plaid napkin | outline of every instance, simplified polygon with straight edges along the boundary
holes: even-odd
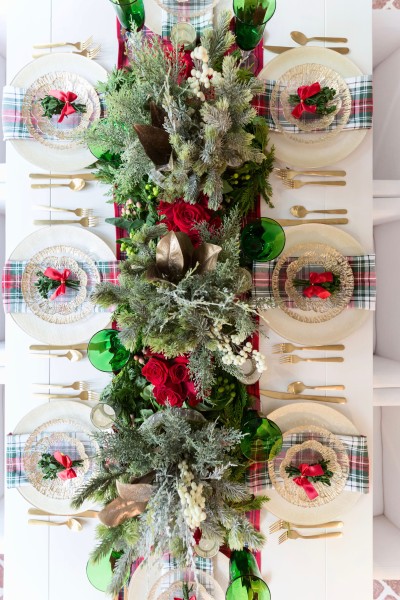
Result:
[[[370,129],[372,126],[373,100],[372,75],[364,75],[345,79],[350,91],[352,102],[351,110],[349,119],[347,123],[344,127],[344,130],[361,129]],[[259,115],[264,116],[271,131],[278,131],[270,111],[270,103],[272,91],[276,83],[275,79],[265,81],[265,91],[256,98],[255,106]],[[292,133],[301,133],[298,127],[284,120],[282,105],[279,103],[278,107],[280,123],[285,130]],[[335,118],[328,129],[334,129],[338,123]]]
[[[30,484],[29,480],[25,472],[23,460],[26,443],[31,434],[28,433],[24,434],[8,434],[6,442],[6,482],[8,488],[12,488]],[[68,436],[81,442],[84,446],[86,453],[89,457],[93,455],[93,445],[90,436],[84,432],[68,432]],[[59,450],[65,454],[71,455],[75,455],[75,446],[64,441],[60,445]],[[41,432],[37,437],[37,441],[48,436],[50,432]]]
[[[26,89],[7,85],[3,87],[2,118],[4,140],[19,139],[19,140],[28,139],[33,139],[29,132],[25,122],[25,118],[22,115],[22,107],[26,91]],[[58,129],[69,129],[79,124],[80,116],[72,114],[61,123],[56,125]],[[99,97],[103,115],[105,108],[104,101],[103,101],[101,95]],[[57,138],[43,134],[44,138],[50,140],[56,140]]]
[[[369,463],[367,441],[366,436],[346,435],[335,435],[343,444],[347,452],[349,460],[349,473],[344,490],[352,492],[357,492],[365,494],[369,493]],[[248,473],[248,484],[253,492],[261,491],[264,488],[272,487],[268,471],[268,462],[257,463],[256,469]],[[312,438],[317,441],[323,441],[323,437],[319,440],[319,436],[315,434],[311,435],[306,433],[295,433],[284,437],[281,454],[285,452],[294,445],[300,444]]]
[[[348,307],[370,310],[375,310],[376,294],[375,255],[348,256],[347,258],[354,274],[354,288],[353,295]],[[274,299],[272,288],[272,275],[278,259],[265,263],[253,262],[253,296]],[[280,296],[285,297],[286,270],[290,261],[287,261],[280,270],[279,284]],[[310,271],[316,270],[316,266],[308,265],[299,272],[299,278],[308,279]],[[293,302],[286,297],[286,302],[287,306],[294,307]]]
[[[22,294],[21,285],[22,276],[28,261],[6,261],[2,276],[2,286],[4,310],[7,313],[24,313],[29,312],[29,308],[26,304]],[[105,282],[118,283],[119,266],[119,261],[96,261],[95,263],[100,275],[100,281]],[[87,290],[89,297],[94,288],[94,284],[88,277]],[[104,309],[96,305],[93,309],[97,312],[109,311],[111,309]],[[79,266],[88,274],[83,263],[78,262]],[[63,295],[58,298],[64,301],[68,295]]]
[[[199,37],[205,30],[212,27],[213,23],[213,17],[212,0],[188,0],[184,2],[177,2],[177,0],[163,0],[163,4],[179,15],[179,17],[164,10],[162,14],[162,38],[170,38],[171,29],[177,22],[189,22],[196,30]],[[196,17],[190,18],[190,15],[194,13],[206,10],[208,7],[209,9],[205,14]]]

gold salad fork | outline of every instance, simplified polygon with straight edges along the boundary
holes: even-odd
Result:
[[[48,212],[69,212],[74,214],[77,216],[83,217],[87,216],[88,217],[93,215],[93,209],[89,208],[81,208],[71,209],[42,205],[35,205],[33,208],[36,210],[44,210]]]
[[[84,381],[76,381],[68,385],[56,384],[50,384],[44,383],[46,384],[34,383],[33,386],[37,389],[41,389],[45,388],[50,389],[71,389],[81,391],[85,391],[89,390],[89,384]]]
[[[33,45],[33,48],[37,49],[52,48],[68,46],[74,46],[78,51],[82,51],[87,49],[91,45],[93,40],[93,36],[90,36],[88,39],[82,42],[54,42],[41,44],[37,44]]]
[[[297,189],[307,185],[311,185],[334,186],[346,186],[346,180],[336,180],[332,181],[328,180],[314,181],[302,181],[291,179],[282,179],[283,185],[291,189]]]
[[[76,220],[35,220],[33,224],[37,226],[57,225],[68,224],[68,225],[75,224],[81,225],[83,227],[90,227],[88,228],[95,227],[98,223],[98,218],[91,216],[87,217],[84,217],[80,219]]]
[[[335,538],[339,538],[343,536],[343,533],[338,531],[336,532],[330,532],[318,534],[308,535],[303,535],[294,530],[290,529],[280,535],[278,542],[280,544],[284,543],[287,539],[316,539]]]
[[[319,351],[330,351],[328,350],[337,351],[345,350],[345,346],[341,344],[329,345],[304,346],[300,346],[289,343],[282,343],[276,344],[272,347],[272,354],[279,354],[290,353],[296,350]]]
[[[334,528],[339,527],[337,528],[343,527],[343,521],[334,521],[328,522],[312,525],[304,525],[291,523],[287,521],[280,519],[271,524],[269,528],[269,533],[272,534],[282,529],[289,529],[293,528],[305,529],[328,528]]]
[[[299,175],[313,176],[326,177],[331,176],[335,176],[339,177],[346,176],[346,171],[340,170],[325,170],[317,171],[319,170],[302,171],[298,171],[287,169],[278,168],[274,168],[275,175],[282,179],[292,179]]]
[[[57,394],[35,393],[33,396],[37,398],[54,399],[64,398],[69,399],[78,399],[84,401],[98,401],[100,398],[100,394],[89,390],[82,391],[76,395],[70,395],[61,393]]]
[[[288,355],[280,357],[279,362],[283,364],[284,363],[293,364],[301,362],[344,362],[344,357],[332,357],[310,358],[303,358],[296,355]]]
[[[47,358],[67,358],[69,361],[74,362],[80,361],[83,357],[83,354],[79,351],[75,350],[71,350],[66,353],[60,354],[52,353],[54,354],[46,353],[34,352],[30,352],[30,354],[36,356],[36,357]]]
[[[100,52],[101,48],[101,44],[99,44],[93,48],[89,49],[85,49],[81,51],[77,52],[71,52],[71,54],[80,55],[85,57],[89,59],[93,59],[97,57]],[[39,53],[41,54],[35,54],[31,57],[35,59],[45,55],[48,55],[50,53]]]

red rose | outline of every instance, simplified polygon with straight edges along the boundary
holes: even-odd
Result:
[[[193,233],[193,226],[197,223],[210,221],[210,215],[207,209],[198,204],[191,204],[181,201],[173,204],[174,223],[178,226],[180,230],[188,234]]]
[[[160,222],[165,224],[169,230],[177,231],[178,227],[174,223],[174,208],[172,203],[166,202],[161,200],[158,205],[157,211],[160,216],[165,216],[165,218]]]
[[[186,394],[186,400],[189,405],[193,407],[197,405],[197,404],[201,402],[201,398],[198,397],[195,388],[194,383],[191,381],[187,381],[182,384],[184,386]]]
[[[158,385],[153,388],[153,394],[156,400],[160,405],[164,405],[168,404],[173,407],[182,407],[184,400],[184,394],[180,385],[171,383],[167,385]]]
[[[187,370],[186,364],[178,362],[174,362],[169,369],[169,374],[170,380],[174,383],[180,383],[186,381],[189,377],[188,368]]]
[[[168,378],[169,374],[168,367],[167,363],[161,360],[152,357],[146,364],[142,369],[142,374],[148,381],[154,385],[158,386],[164,384]]]

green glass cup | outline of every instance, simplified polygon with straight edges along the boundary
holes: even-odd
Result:
[[[233,0],[233,9],[236,17],[243,23],[256,26],[265,28],[266,24],[274,15],[276,8],[276,0]],[[256,48],[254,46],[250,49]]]
[[[139,31],[143,27],[145,20],[145,10],[143,0],[110,0],[113,5],[121,25],[128,31],[132,30],[131,29],[134,23]]]
[[[120,370],[129,360],[130,353],[122,344],[119,339],[118,331],[113,329],[104,329],[96,333],[90,340],[88,344],[87,352],[89,360],[94,367],[99,370],[105,372],[115,372]]]
[[[103,146],[99,143],[88,142],[87,145],[89,150],[93,155],[97,159],[112,163],[118,167],[121,162],[120,155],[112,153],[107,147]],[[93,124],[92,127],[97,128],[101,128],[103,124],[107,124],[107,119],[100,119]]]
[[[256,411],[249,411],[248,416],[243,420],[242,433],[246,435],[241,441],[240,447],[242,452],[245,457],[255,462],[263,462],[271,460],[281,451],[283,440],[282,433],[277,424],[265,417],[260,417]]]
[[[113,564],[123,553],[112,550],[110,553],[103,557],[98,561],[94,562],[89,560],[86,567],[87,578],[93,587],[102,592],[106,592],[112,580],[113,574]]]
[[[236,17],[235,22],[235,32],[236,40],[237,44],[241,50],[248,51],[255,49],[263,37],[265,26],[264,24],[256,25],[243,21]]]
[[[246,549],[232,551],[230,559],[230,584],[226,593],[226,600],[271,600],[271,594],[268,586],[262,578],[254,555]]]
[[[253,221],[244,227],[241,236],[241,245],[243,253],[246,259],[253,261],[263,262],[267,262],[274,259],[281,254],[284,248],[286,240],[285,233],[282,227],[277,222],[272,219],[264,217]]]

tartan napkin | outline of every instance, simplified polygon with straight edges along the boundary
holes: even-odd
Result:
[[[165,10],[163,10],[162,17],[162,38],[170,38],[171,29],[177,22],[189,22],[196,30],[199,37],[206,29],[213,27],[213,15],[212,0],[188,0],[184,2],[177,2],[177,0],[163,0],[163,4],[179,15],[172,14]],[[191,18],[190,17],[191,13],[203,12],[209,8],[205,14]]]
[[[367,441],[366,436],[348,435],[335,435],[341,441],[347,452],[349,460],[349,474],[344,489],[345,491],[356,492],[365,494],[369,493],[369,463]],[[268,463],[264,462],[256,464],[256,469],[247,474],[248,484],[253,493],[272,486],[268,471]],[[311,439],[318,441],[320,436],[313,434],[311,437],[309,433],[295,433],[284,437],[281,454],[294,445],[299,444]],[[321,441],[325,438],[321,437]]]
[[[353,295],[348,307],[370,310],[375,310],[376,300],[376,285],[375,262],[375,255],[347,256],[347,258],[354,274],[354,286]],[[266,263],[253,262],[253,296],[274,299],[272,288],[272,275],[278,259]],[[286,269],[290,261],[287,261],[280,270],[279,285],[280,294],[281,298],[285,297]],[[300,271],[299,278],[308,279],[310,271],[316,270],[316,266],[309,265]],[[286,304],[291,307],[295,306],[286,295]]]
[[[352,102],[351,110],[349,119],[347,123],[344,127],[344,130],[362,129],[370,129],[372,126],[373,100],[372,75],[363,75],[345,79],[350,91]],[[255,106],[259,115],[264,116],[271,131],[278,131],[270,111],[270,103],[272,91],[276,83],[276,80],[266,80],[264,92],[257,97]],[[280,122],[283,128],[289,132],[294,133],[302,133],[297,126],[290,123],[284,119],[282,105],[279,103],[278,107]],[[337,123],[335,118],[329,127],[330,130],[335,128]]]
[[[13,261],[9,260],[5,264],[2,276],[2,287],[4,311],[7,313],[24,313],[29,312],[29,308],[26,304],[22,293],[21,286],[22,276],[28,261]],[[119,261],[96,261],[95,263],[100,276],[100,281],[105,282],[118,283],[119,266]],[[94,289],[94,284],[88,277],[87,289],[88,297]],[[112,309],[104,309],[96,305],[93,309],[97,312],[108,311]],[[78,262],[79,266],[89,275],[83,263]],[[66,295],[58,297],[65,301]]]
[[[23,460],[26,443],[31,434],[28,433],[24,434],[8,434],[6,442],[6,478],[7,488],[12,488],[30,484],[29,480],[25,472]],[[68,432],[68,436],[81,442],[84,446],[87,456],[92,456],[94,448],[90,436],[84,432]],[[60,445],[59,450],[68,455],[75,455],[75,446],[64,441]],[[50,432],[41,432],[37,437],[37,441],[48,436]]]

